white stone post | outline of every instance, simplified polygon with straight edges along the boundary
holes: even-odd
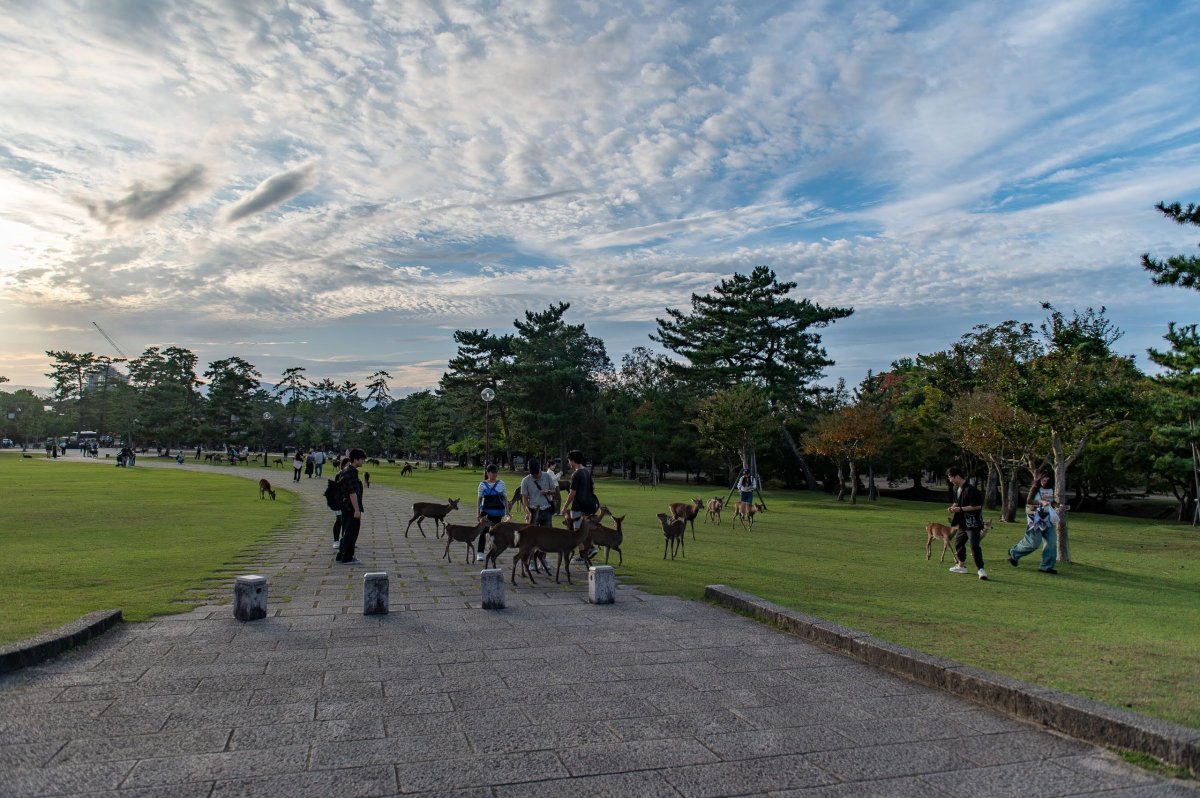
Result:
[[[491,569],[485,569],[480,572],[481,579],[482,607],[486,609],[505,609],[504,573],[502,569],[495,568]]]
[[[588,601],[594,604],[611,604],[615,602],[616,585],[614,568],[610,566],[591,566],[588,575],[589,582]]]
[[[389,614],[389,576],[387,572],[372,572],[364,574],[364,600],[363,615],[384,614]]]
[[[265,618],[267,614],[267,581],[265,577],[260,575],[243,575],[236,578],[234,596],[234,617],[241,621],[250,621]]]

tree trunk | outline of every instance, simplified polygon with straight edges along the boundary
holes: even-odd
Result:
[[[918,469],[911,475],[913,482],[913,491],[919,491],[922,487],[922,469]]]
[[[836,497],[838,501],[844,501],[845,493],[845,483],[843,466],[840,458],[837,458],[837,480],[838,484]]]
[[[984,495],[986,508],[990,510],[996,509],[1000,503],[998,500],[999,482],[999,469],[997,465],[989,461],[988,464],[988,471]]]
[[[1017,510],[1017,495],[1019,490],[1017,482],[1018,465],[1013,465],[1010,471],[1007,490],[1005,494],[1001,520],[1008,523],[1014,522]]]
[[[786,427],[786,423],[781,423],[781,428],[784,438],[791,449],[804,476],[807,490],[816,490],[816,480],[810,467],[803,455],[794,438]]]
[[[869,482],[868,497],[869,501],[877,501],[879,496],[879,492],[876,485],[873,464],[869,464],[868,467]]]
[[[1059,562],[1071,563],[1068,527],[1068,519],[1070,512],[1069,503],[1067,499],[1067,470],[1075,458],[1083,449],[1087,441],[1086,436],[1076,443],[1074,452],[1068,455],[1061,433],[1057,430],[1052,430],[1051,438],[1054,467],[1056,499],[1059,505],[1058,510],[1059,518],[1057,547]]]
[[[852,506],[856,504],[858,489],[858,474],[854,459],[848,459],[851,486],[850,503]]]

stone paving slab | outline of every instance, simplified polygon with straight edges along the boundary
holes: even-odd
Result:
[[[616,605],[588,605],[586,574],[575,565],[573,588],[544,577],[507,586],[507,610],[480,610],[479,573],[454,546],[448,563],[441,540],[402,533],[413,501],[431,498],[380,486],[368,489],[358,565],[335,564],[321,479],[280,485],[297,493],[304,509],[297,523],[250,553],[231,552],[229,576],[197,588],[209,600],[191,612],[120,627],[82,648],[46,663],[0,677],[0,794],[122,796],[489,796],[887,796],[1197,796],[1193,783],[1166,780],[1129,766],[1107,751],[1041,729],[874,668],[716,607],[619,587]],[[232,618],[232,577],[250,570],[268,577],[270,602],[267,619],[241,624]],[[388,616],[362,616],[363,573],[388,571],[392,604]],[[252,467],[227,472],[257,480]],[[471,512],[460,510],[450,520],[467,521]]]

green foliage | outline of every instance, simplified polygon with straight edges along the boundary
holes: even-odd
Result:
[[[1154,283],[1160,285],[1176,285],[1187,288],[1200,289],[1200,257],[1179,255],[1170,257],[1164,261],[1152,258],[1148,253],[1142,256],[1142,267],[1152,274]],[[1177,202],[1169,205],[1161,202],[1154,206],[1166,216],[1181,225],[1200,225],[1200,206],[1190,202],[1185,209]]]

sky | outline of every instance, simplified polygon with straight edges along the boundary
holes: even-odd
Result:
[[[131,357],[149,346],[187,346],[206,363],[239,354],[274,382],[286,368],[361,384],[378,368],[391,373],[393,394],[434,386],[454,353],[457,328],[512,332],[512,320],[561,300],[572,303],[568,318],[604,340],[615,364],[635,346],[649,346],[656,319],[732,275],[764,264],[814,302],[856,309],[821,333],[833,365],[825,378],[854,384],[898,358],[944,349],[974,325],[1044,319],[1043,300],[1067,311],[1102,305],[1124,334],[1117,350],[1144,359],[1171,321],[1196,322],[1200,295],[1152,285],[1139,256],[1195,253],[1200,229],[1179,227],[1153,209],[1156,201],[1200,202],[1200,3],[1091,0],[1012,2],[637,2],[578,0],[243,2],[239,0],[0,0],[0,369],[16,385],[49,385],[47,349],[116,355],[94,321]]]

